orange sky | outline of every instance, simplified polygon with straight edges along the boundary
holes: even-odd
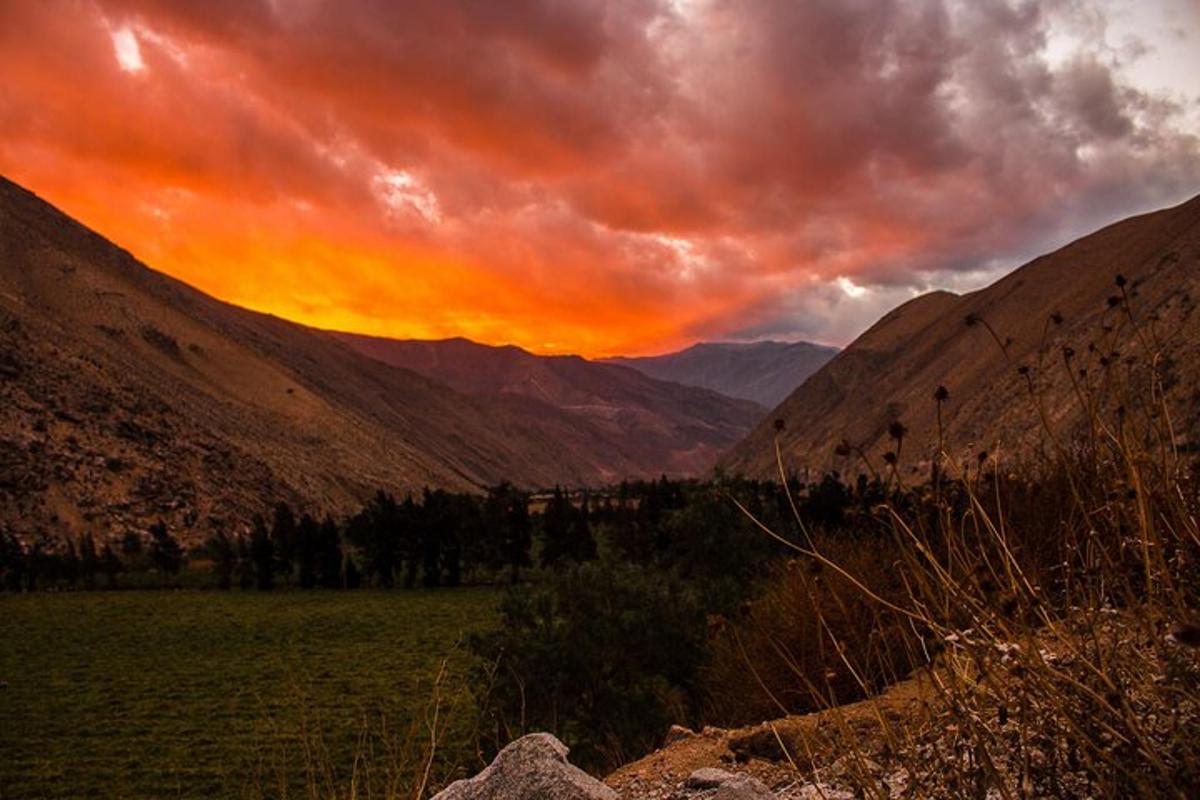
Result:
[[[1120,3],[1096,6],[1109,28],[1081,25],[1081,17],[994,2],[858,4],[631,0],[627,2],[286,0],[45,0],[0,0],[0,170],[162,270],[226,300],[318,326],[402,337],[462,336],[541,351],[599,355],[661,351],[704,339],[783,337],[844,343],[891,305],[929,287],[972,288],[1044,248],[1124,214],[1177,201],[1200,188],[1195,98],[1176,80],[1200,31],[1193,4],[1162,0],[1129,36],[1148,43],[1168,28],[1181,39],[1155,57],[1111,45]]]

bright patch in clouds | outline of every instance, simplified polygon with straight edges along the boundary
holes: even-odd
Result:
[[[114,29],[110,34],[115,55],[120,68],[126,72],[135,73],[145,69],[138,40],[134,31],[127,27]]]
[[[403,218],[415,215],[425,222],[434,225],[441,223],[442,219],[440,207],[436,196],[422,185],[414,176],[403,170],[387,171],[375,179],[377,189],[390,217]]]
[[[851,280],[844,276],[839,276],[834,282],[842,291],[846,296],[852,299],[859,299],[866,295],[868,290],[864,287],[856,284]]]

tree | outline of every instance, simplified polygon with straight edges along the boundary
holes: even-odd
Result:
[[[347,539],[358,548],[364,560],[364,569],[369,577],[374,577],[381,586],[388,587],[393,585],[399,558],[399,548],[402,526],[401,511],[393,496],[380,490],[365,508],[352,518],[347,528]],[[411,505],[410,499],[405,505]]]
[[[433,588],[441,585],[442,571],[442,536],[449,523],[448,494],[442,490],[431,492],[426,488],[423,497],[423,501],[418,518],[420,523],[414,526],[417,530],[421,559],[422,584],[427,588]]]
[[[19,593],[22,587],[22,579],[25,573],[27,558],[25,549],[19,540],[13,535],[0,531],[0,588]]]
[[[100,570],[106,575],[106,587],[111,590],[118,588],[118,575],[125,570],[125,566],[110,542],[106,541],[101,551],[99,559]]]
[[[336,589],[342,586],[343,555],[340,532],[332,517],[327,516],[320,526],[315,551],[315,568],[317,585],[323,588]]]
[[[146,568],[145,559],[145,539],[139,532],[129,531],[122,536],[120,543],[120,550],[125,568],[130,571],[138,571]]]
[[[93,591],[96,587],[96,576],[99,571],[99,560],[94,538],[91,533],[85,533],[80,538],[78,550],[79,554],[79,571],[86,589]]]
[[[212,570],[218,588],[222,590],[231,590],[234,575],[238,564],[238,556],[235,542],[223,531],[218,531],[210,536],[204,546],[212,562]]]
[[[531,528],[528,511],[528,499],[525,493],[515,488],[511,483],[505,482],[489,490],[485,506],[485,517],[489,533],[497,537],[500,544],[499,551],[510,571],[510,579],[513,584],[518,583],[520,568],[531,566],[530,551],[532,543]]]
[[[512,588],[501,603],[501,623],[492,632],[470,638],[469,646],[485,665],[476,675],[492,702],[482,713],[494,716],[501,739],[515,738],[528,730],[547,730],[562,738],[582,765],[594,767],[614,766],[659,744],[662,732],[670,723],[686,720],[690,710],[685,699],[703,661],[707,619],[691,593],[667,574],[634,565],[593,562],[556,571],[548,582]]]
[[[276,561],[276,571],[284,577],[285,584],[290,586],[293,572],[293,565],[296,557],[297,537],[297,526],[295,517],[289,505],[281,501],[275,506],[271,535]]]
[[[314,517],[304,513],[296,530],[296,546],[295,550],[298,566],[298,579],[301,589],[313,589],[317,584],[317,550],[320,528]]]
[[[344,585],[346,589],[356,589],[360,588],[362,579],[360,571],[353,558],[347,557],[345,561],[344,572]]]
[[[249,538],[244,534],[238,534],[236,541],[236,555],[237,561],[235,570],[240,589],[247,590],[256,584],[256,567]]]
[[[569,538],[574,514],[574,510],[569,500],[557,485],[541,516],[540,535],[540,562],[543,567],[552,567],[560,564],[571,556]]]
[[[72,590],[76,588],[80,573],[80,561],[75,542],[68,538],[62,553],[57,555],[58,571],[59,575]]]
[[[179,543],[169,532],[164,522],[160,520],[149,528],[150,540],[149,556],[152,566],[163,578],[168,583],[179,573],[183,562],[183,550]]]
[[[568,537],[567,553],[576,563],[581,563],[595,559],[597,555],[597,547],[589,521],[587,496],[585,492],[582,507],[574,513]]]
[[[274,589],[274,578],[277,568],[275,544],[264,520],[260,515],[256,515],[253,522],[249,545],[250,555],[257,589],[261,591],[269,591]]]

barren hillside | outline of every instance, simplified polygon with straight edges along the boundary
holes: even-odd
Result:
[[[1017,456],[1068,438],[1087,397],[1097,395],[1106,381],[1129,380],[1155,351],[1179,446],[1197,445],[1197,379],[1200,375],[1200,314],[1195,313],[1200,294],[1200,197],[1179,206],[1121,221],[1027,264],[987,288],[961,296],[938,292],[919,297],[888,314],[803,384],[721,463],[730,470],[761,475],[775,471],[774,439],[778,420],[784,425],[779,437],[787,467],[803,473],[837,469],[852,473],[869,470],[857,454],[860,447],[876,470],[884,470],[882,455],[898,446],[887,430],[897,420],[908,429],[900,455],[903,475],[926,471],[938,440],[936,389],[942,385],[949,392],[941,407],[945,450],[953,459],[973,459],[983,449]],[[851,456],[837,446],[844,441],[851,446]]]

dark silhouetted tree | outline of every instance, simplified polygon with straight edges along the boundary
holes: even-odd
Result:
[[[91,533],[85,533],[80,538],[78,550],[79,556],[79,572],[86,589],[93,591],[96,587],[96,577],[99,570],[99,559],[94,539]]]
[[[510,573],[510,581],[514,584],[518,582],[521,568],[531,566],[530,550],[532,543],[531,527],[528,510],[528,499],[525,493],[515,488],[512,484],[505,482],[489,490],[485,506],[485,519],[489,534],[496,536],[500,544],[499,550]]]
[[[238,556],[235,542],[223,531],[218,531],[210,536],[205,544],[205,550],[211,561],[213,574],[217,587],[222,590],[228,590],[232,588],[233,579],[238,565]]]
[[[541,516],[541,522],[539,530],[540,562],[543,567],[553,567],[561,564],[570,557],[570,545],[568,538],[570,533],[574,510],[569,499],[565,496],[560,487],[556,486]]]
[[[296,544],[295,548],[298,571],[298,581],[301,589],[313,589],[317,584],[317,550],[320,533],[320,528],[316,520],[308,514],[303,514],[296,530]]]
[[[276,561],[276,572],[284,578],[285,585],[290,586],[292,579],[296,558],[297,538],[297,525],[295,517],[289,505],[281,501],[275,507],[271,531],[271,535]]]
[[[118,588],[118,576],[125,571],[125,566],[111,542],[106,541],[100,553],[99,560],[100,569],[106,575],[106,587],[112,591]]]
[[[170,583],[178,574],[183,564],[183,550],[179,543],[169,532],[164,522],[160,520],[149,528],[150,540],[149,557],[152,565],[162,578],[165,583]]]
[[[255,587],[261,591],[269,591],[274,589],[274,580],[278,565],[274,541],[261,515],[256,515],[253,522],[249,545],[250,551],[250,557],[254,567]]]
[[[319,528],[317,544],[315,550],[315,567],[317,586],[328,589],[336,589],[342,586],[343,555],[340,532],[333,518],[327,516]]]

